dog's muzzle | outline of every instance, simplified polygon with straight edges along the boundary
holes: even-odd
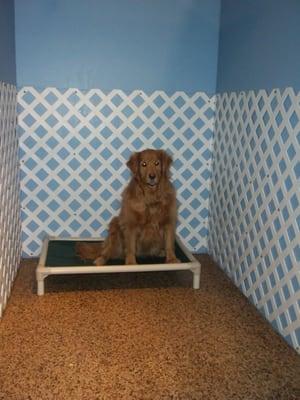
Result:
[[[150,186],[156,186],[158,182],[157,179],[156,175],[149,174],[147,181],[147,184]]]

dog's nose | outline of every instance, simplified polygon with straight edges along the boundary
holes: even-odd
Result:
[[[154,180],[156,176],[155,174],[149,174],[149,178],[152,180]]]

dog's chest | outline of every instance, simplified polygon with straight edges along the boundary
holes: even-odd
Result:
[[[164,203],[160,201],[159,201],[151,203],[145,205],[145,223],[155,223],[159,224],[162,223],[166,215],[166,208]]]

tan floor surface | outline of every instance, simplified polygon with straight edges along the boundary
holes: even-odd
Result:
[[[0,325],[0,400],[25,400],[68,399],[73,400],[116,399],[208,399],[228,400],[241,399],[287,400],[300,399],[300,356],[285,343],[214,264],[208,256],[201,256],[202,268],[201,289],[197,291],[191,289],[192,276],[189,271],[64,277],[49,277],[46,281],[46,296],[36,297],[34,273],[36,264],[33,260],[24,262],[14,285],[12,294]]]

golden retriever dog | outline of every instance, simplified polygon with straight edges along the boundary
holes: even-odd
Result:
[[[156,150],[148,149],[143,151],[132,154],[127,164],[132,173],[132,178],[122,194],[122,203],[119,215],[110,221],[108,236],[102,244],[77,243],[77,255],[83,259],[92,259],[96,265],[103,265],[110,259],[124,258],[126,264],[136,264],[136,257],[143,256],[158,256],[165,257],[165,263],[179,263],[174,251],[175,241],[175,232],[177,215],[175,190],[169,179],[169,169],[173,159],[163,150]]]

